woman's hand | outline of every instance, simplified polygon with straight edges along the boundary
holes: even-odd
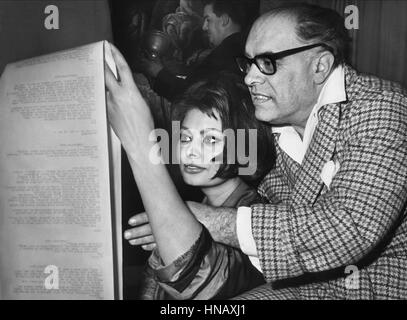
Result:
[[[107,93],[107,108],[109,121],[112,127],[122,144],[128,155],[135,160],[140,156],[148,154],[152,144],[149,140],[150,135],[154,129],[153,119],[149,108],[137,87],[133,79],[131,71],[126,61],[118,49],[111,45],[111,51],[117,67],[118,79],[116,79],[106,62],[105,65],[105,77]]]

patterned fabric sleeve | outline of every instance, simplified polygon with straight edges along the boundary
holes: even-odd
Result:
[[[401,221],[406,204],[407,194],[407,101],[401,95],[381,96],[381,102],[375,99],[356,105],[348,115],[349,125],[340,133],[346,142],[337,155],[340,162],[340,168],[333,179],[329,191],[325,187],[314,203],[296,201],[294,195],[289,201],[274,205],[252,205],[252,220],[253,232],[263,272],[267,281],[272,281],[299,276],[305,273],[319,272],[345,266],[357,262],[375,249]],[[301,181],[301,188],[307,188],[307,181]]]

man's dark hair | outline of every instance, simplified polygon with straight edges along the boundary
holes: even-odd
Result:
[[[302,3],[289,3],[278,6],[270,11],[272,15],[286,14],[296,19],[297,24],[296,28],[297,36],[305,42],[310,43],[322,42],[332,48],[332,53],[335,59],[333,67],[335,67],[345,62],[348,62],[351,39],[344,25],[344,19],[339,13],[334,10],[314,5]]]
[[[259,10],[260,0],[201,0],[203,5],[204,6],[209,5],[213,5],[213,11],[218,17],[223,14],[227,14],[231,19],[243,29],[249,28],[250,26],[259,15]]]
[[[183,121],[188,111],[196,109],[209,116],[217,119],[214,113],[215,109],[219,115],[223,131],[227,129],[232,129],[236,136],[237,129],[243,129],[245,136],[245,150],[248,151],[249,143],[249,129],[253,129],[257,130],[257,163],[253,163],[254,158],[249,157],[248,163],[242,161],[248,159],[239,159],[237,152],[237,137],[235,140],[235,153],[233,156],[236,163],[228,163],[227,146],[227,142],[222,155],[223,160],[215,177],[227,179],[232,178],[237,176],[239,167],[256,166],[257,169],[255,173],[249,176],[245,175],[239,176],[244,180],[252,185],[256,186],[264,176],[274,167],[275,161],[275,154],[274,139],[269,125],[256,119],[255,114],[255,108],[252,103],[249,91],[243,82],[241,78],[229,72],[221,72],[207,77],[198,81],[189,87],[172,105],[172,120]]]

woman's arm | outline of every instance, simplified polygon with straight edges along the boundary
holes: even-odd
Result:
[[[170,263],[189,249],[197,239],[201,231],[201,225],[190,212],[178,193],[165,166],[161,164],[157,165],[151,163],[147,156],[141,156],[136,159],[128,157],[146,211],[148,215],[151,228],[155,238],[158,250],[163,261],[166,264]],[[148,150],[139,151],[145,155],[148,155]]]
[[[208,229],[214,241],[236,248],[240,249],[239,240],[237,234],[237,227],[236,222],[237,208],[222,207],[214,207],[199,203],[190,201],[187,201],[186,204],[191,212],[200,223]],[[147,213],[143,212],[132,216],[129,220],[129,224],[131,228],[127,230],[128,234],[127,239],[131,245],[142,246],[144,250],[150,251],[156,247],[154,236],[152,232]]]
[[[107,91],[107,106],[109,122],[120,139],[129,159],[135,180],[138,186],[161,257],[165,264],[170,263],[187,251],[198,238],[202,229],[200,224],[191,213],[179,195],[164,165],[160,164],[153,164],[150,158],[151,156],[160,158],[159,150],[152,151],[155,143],[150,136],[154,129],[153,121],[151,113],[134,82],[129,68],[125,60],[118,50],[112,46],[112,52],[118,70],[119,82],[106,64],[105,73]]]

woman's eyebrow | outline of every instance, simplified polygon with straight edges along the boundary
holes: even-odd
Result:
[[[222,133],[222,131],[216,128],[206,128],[199,131],[200,134],[203,134],[210,131],[215,131],[221,133]],[[194,131],[196,131],[196,129],[192,128],[184,127],[186,126],[181,126],[181,130]]]
[[[203,134],[206,132],[211,131],[216,131],[220,133],[222,133],[222,131],[216,128],[206,128],[202,130],[201,129],[200,133]]]

